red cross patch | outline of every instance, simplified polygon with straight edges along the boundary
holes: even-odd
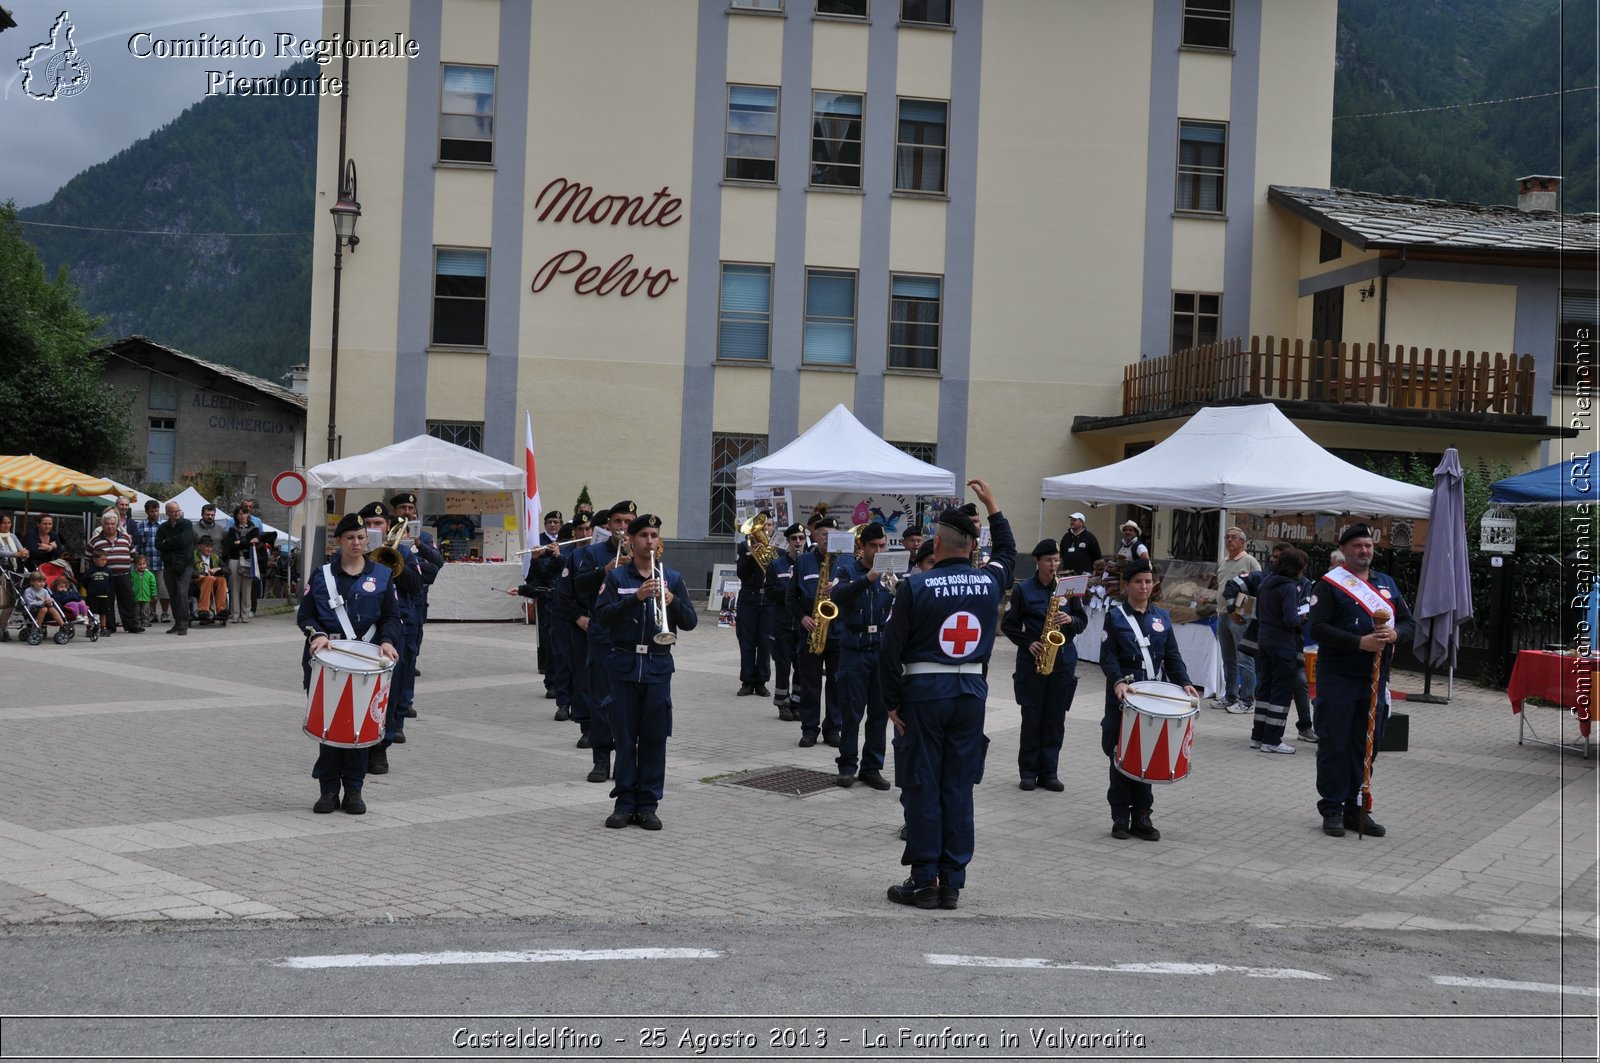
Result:
[[[958,659],[968,656],[975,651],[983,636],[982,628],[976,616],[968,611],[960,611],[947,618],[939,632],[939,641],[941,649],[950,657]]]

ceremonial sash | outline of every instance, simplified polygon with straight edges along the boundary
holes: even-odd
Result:
[[[1337,567],[1328,571],[1322,579],[1339,589],[1356,602],[1369,616],[1375,614],[1380,609],[1387,613],[1392,621],[1396,613],[1395,605],[1381,595],[1376,587],[1343,567]]]

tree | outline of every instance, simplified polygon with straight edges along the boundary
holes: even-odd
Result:
[[[64,270],[51,282],[32,245],[22,236],[13,201],[0,205],[0,454],[31,454],[86,472],[122,460],[129,431],[129,397],[115,393],[102,384],[103,357],[94,355],[100,321],[83,310]]]
[[[592,508],[593,504],[588,491],[586,482],[582,487],[576,501],[574,509],[575,514],[581,506],[588,505]]]

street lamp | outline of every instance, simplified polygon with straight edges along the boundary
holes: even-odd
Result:
[[[342,260],[344,249],[348,244],[353,254],[359,239],[355,234],[356,223],[362,211],[357,196],[357,170],[353,158],[345,161],[337,202],[330,209],[335,229],[336,239],[332,302],[327,453],[326,458],[330,462],[336,458],[336,439],[337,383],[341,294]]]

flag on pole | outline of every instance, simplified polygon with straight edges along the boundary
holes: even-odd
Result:
[[[526,424],[525,465],[525,493],[523,523],[524,550],[538,549],[540,544],[539,539],[542,526],[542,514],[536,469],[535,453],[531,425],[531,412],[525,410]],[[531,553],[524,553],[522,559],[522,572],[526,578],[532,559]]]

